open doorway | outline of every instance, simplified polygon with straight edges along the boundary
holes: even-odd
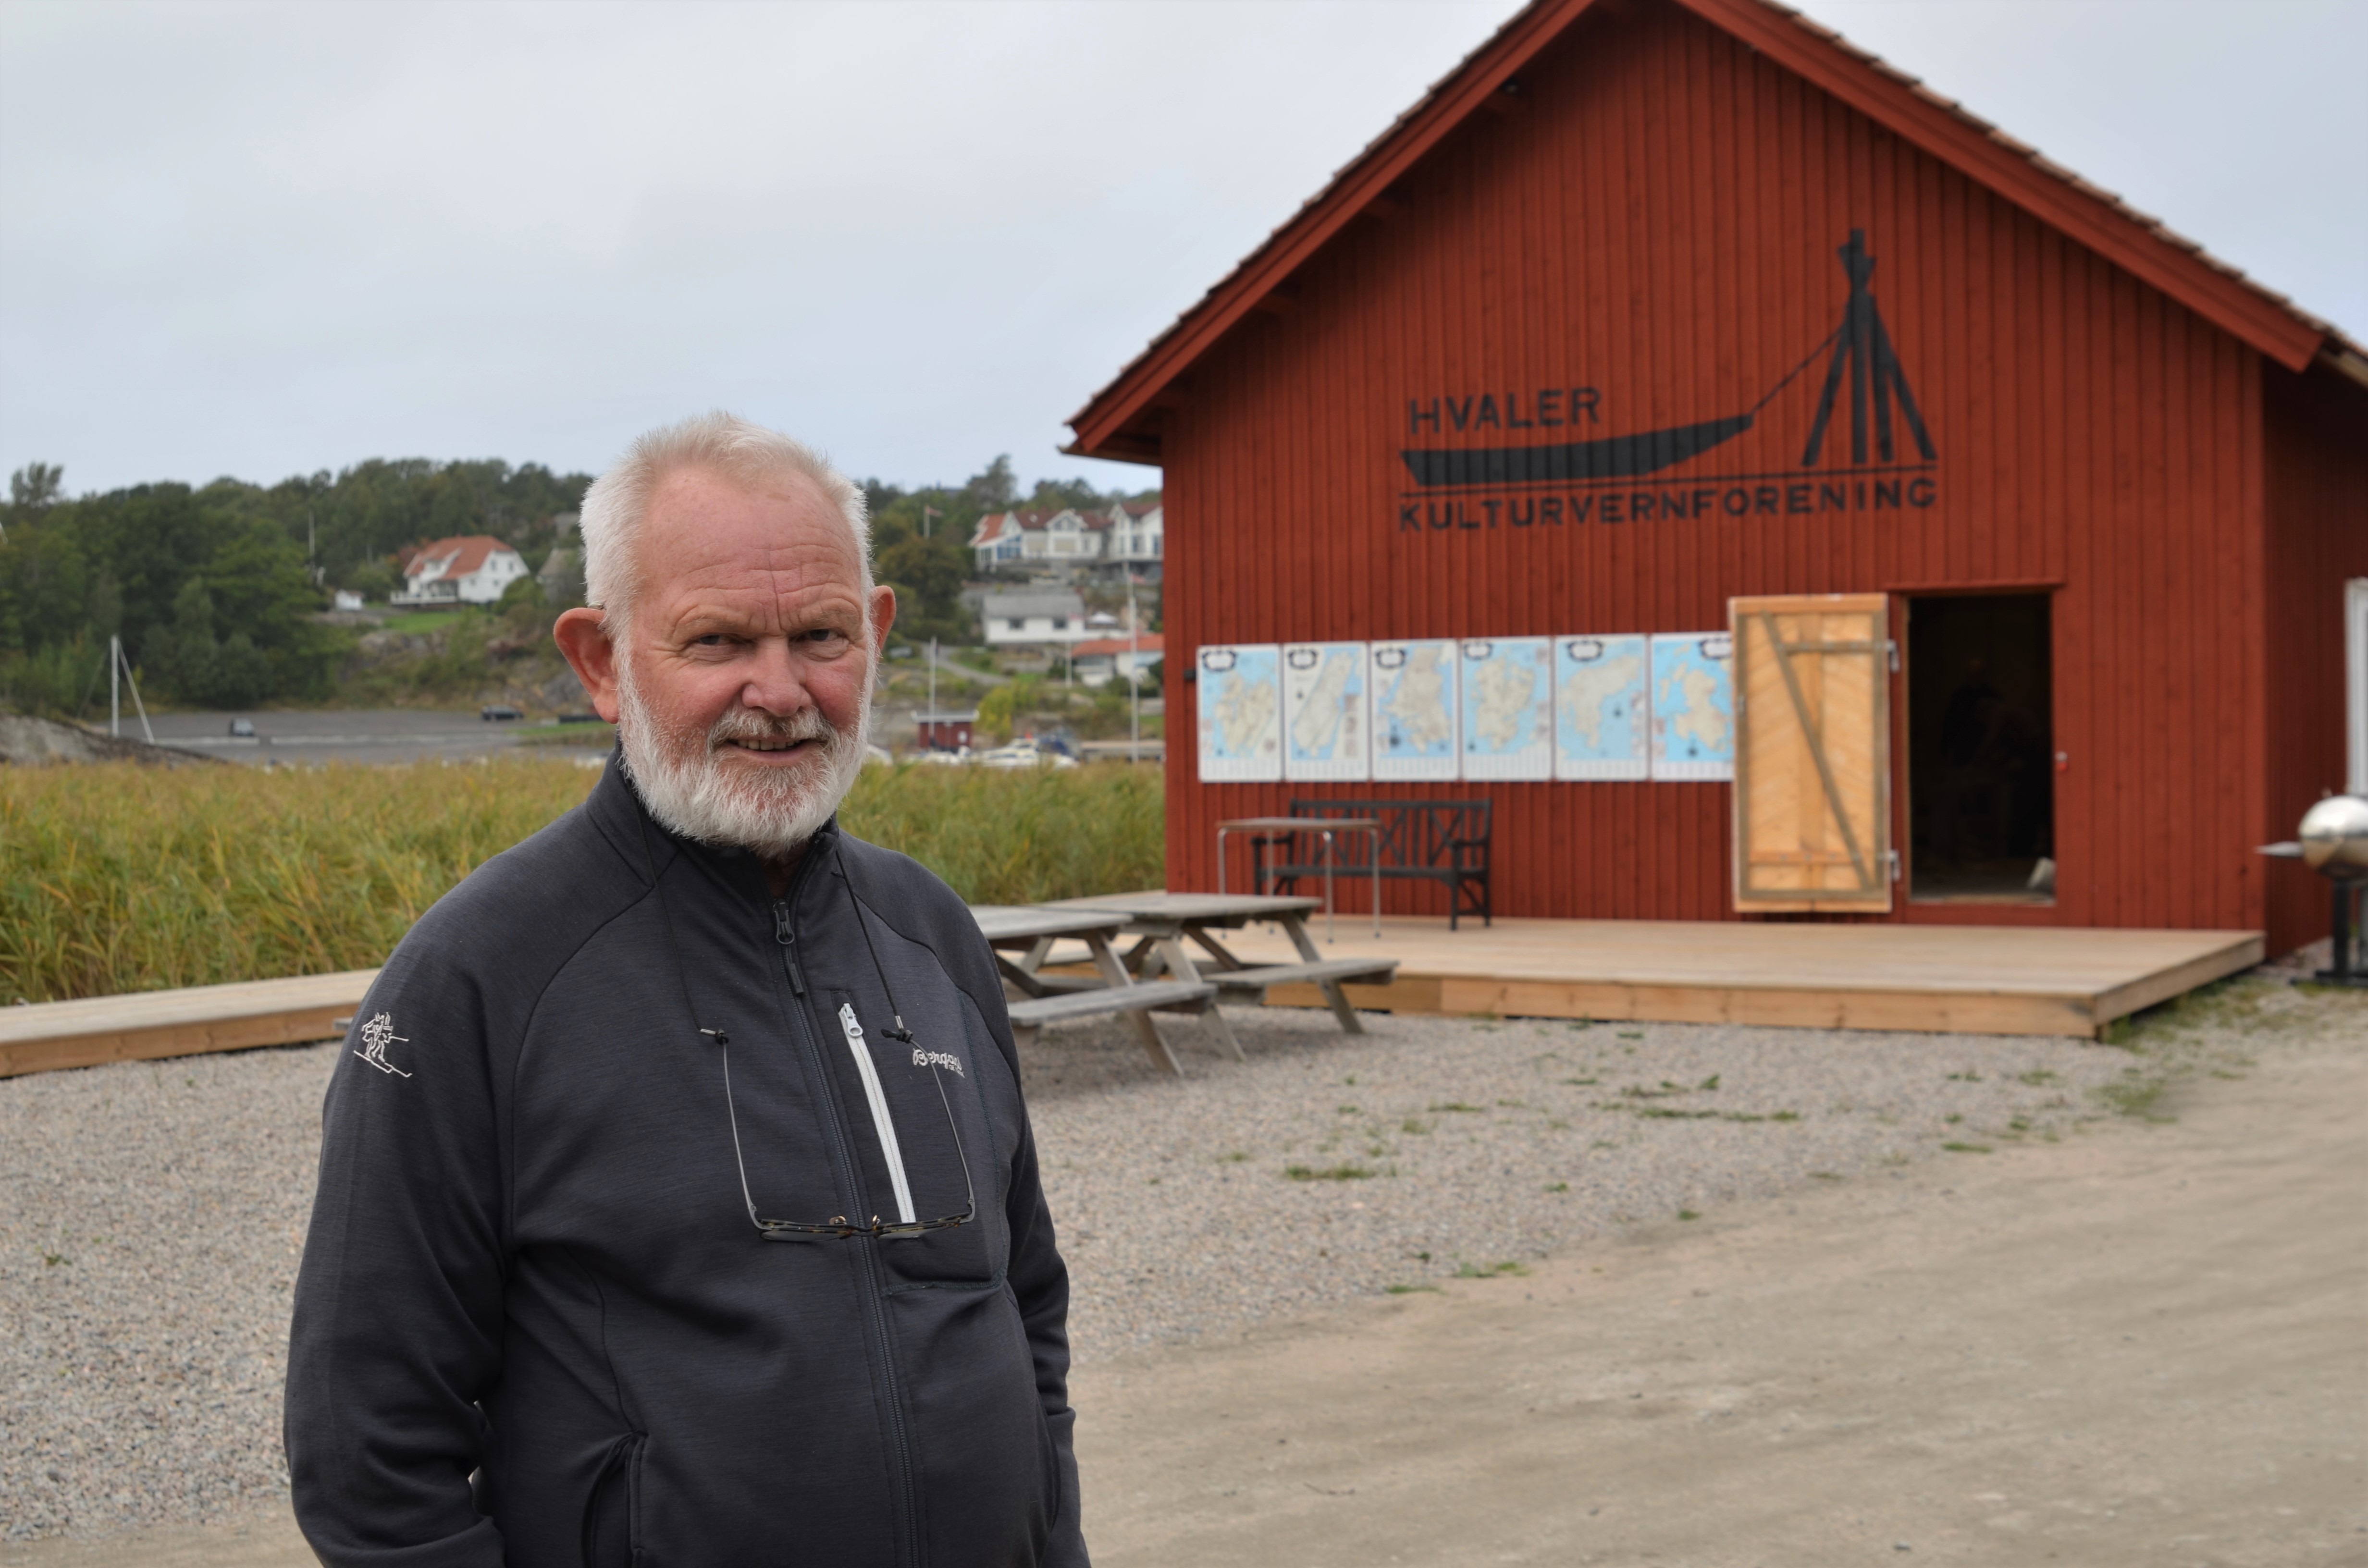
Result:
[[[1907,746],[1911,900],[2050,903],[2054,897],[2054,745],[2051,707],[2050,603],[2046,595],[1915,596],[1907,603]]]

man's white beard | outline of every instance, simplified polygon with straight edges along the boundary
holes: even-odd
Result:
[[[833,728],[814,707],[785,720],[735,706],[704,733],[668,723],[645,704],[632,676],[631,658],[619,659],[620,741],[628,768],[646,808],[665,826],[684,837],[778,856],[803,845],[827,821],[858,779],[868,751],[869,703],[852,733]],[[821,748],[791,767],[730,764],[718,749],[726,743],[742,739],[821,740]]]

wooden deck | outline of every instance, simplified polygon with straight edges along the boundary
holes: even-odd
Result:
[[[1414,1013],[1736,1023],[1867,1029],[2094,1037],[2114,1019],[2261,961],[2264,939],[2260,932],[1861,925],[1498,919],[1487,929],[1470,922],[1451,935],[1443,918],[1386,917],[1378,939],[1362,915],[1339,921],[1336,941],[1319,944],[1326,958],[1374,953],[1402,960],[1395,985],[1346,987],[1358,1007]],[[1247,962],[1294,959],[1281,933],[1257,926],[1228,937],[1227,946]],[[1322,1006],[1312,986],[1272,991],[1277,1005]]]
[[[2112,1020],[2260,961],[2264,939],[2257,932],[1688,922],[1501,920],[1450,934],[1442,918],[1385,917],[1379,939],[1361,918],[1340,921],[1336,941],[1318,944],[1325,958],[1396,957],[1402,963],[1394,985],[1344,987],[1359,1008],[1421,1014],[1522,1016],[1970,1033],[2094,1036]],[[332,1039],[334,1022],[357,1009],[377,971],[354,972],[0,1008],[0,1075]],[[1301,961],[1279,929],[1253,926],[1223,936],[1227,948],[1249,963]],[[1315,985],[1275,986],[1268,999],[1283,1006],[1326,1006]]]
[[[334,1022],[353,1014],[378,971],[368,970],[324,975],[144,993],[23,1006],[0,1007],[0,1076],[104,1063],[336,1039]]]

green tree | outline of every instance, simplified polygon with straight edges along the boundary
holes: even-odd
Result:
[[[209,701],[214,687],[214,667],[219,647],[214,632],[214,605],[202,579],[192,575],[185,581],[175,597],[172,622],[144,640],[146,656],[142,661],[154,681],[175,699],[194,704]]]
[[[964,494],[982,512],[1007,509],[1012,506],[1018,495],[1018,483],[1008,454],[1000,454],[980,473],[972,477],[964,485]]]

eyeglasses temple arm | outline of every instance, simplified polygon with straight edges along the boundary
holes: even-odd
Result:
[[[960,1133],[958,1119],[951,1110],[940,1070],[933,1063],[930,1070],[947,1116],[950,1129],[957,1147],[957,1155],[965,1177],[966,1203],[970,1214],[974,1216],[976,1212],[975,1187],[968,1165],[965,1149]]]
[[[735,1164],[746,1210],[751,1221],[761,1231],[765,1228],[757,1214],[749,1187],[741,1146],[729,1077],[729,1048],[719,1040],[718,1046],[722,1058],[723,1084],[735,1157]]]

